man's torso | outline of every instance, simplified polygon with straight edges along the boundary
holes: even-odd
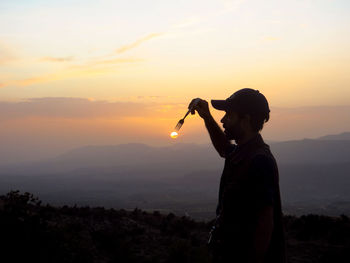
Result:
[[[219,231],[223,249],[223,253],[228,253],[227,258],[232,254],[232,258],[243,257],[251,252],[254,235],[259,209],[265,206],[273,206],[274,216],[273,215],[274,226],[270,245],[266,256],[269,261],[265,262],[283,262],[284,252],[284,238],[282,222],[281,200],[280,197],[278,171],[276,162],[268,146],[263,141],[260,134],[241,147],[233,146],[231,150],[227,155],[223,172],[220,183],[219,198],[217,213],[220,218],[219,223]],[[279,258],[281,259],[272,259],[272,257]]]

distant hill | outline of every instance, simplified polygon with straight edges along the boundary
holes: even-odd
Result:
[[[176,212],[178,214],[188,214],[196,218],[212,218],[217,201],[219,182],[225,159],[219,157],[211,145],[181,144],[165,147],[153,147],[142,144],[123,144],[108,146],[88,146],[75,149],[64,154],[44,161],[24,164],[0,166],[0,193],[4,193],[14,189],[19,189],[39,194],[46,201],[56,204],[102,205],[107,207],[157,209]],[[350,179],[349,175],[350,165],[350,140],[336,140],[306,139],[304,140],[271,143],[271,149],[278,161],[280,173],[280,183],[284,205],[287,212],[298,215],[313,211],[329,215],[350,214]]]
[[[320,140],[350,140],[350,132],[344,132],[344,133],[332,135],[328,135],[318,138]]]
[[[325,140],[307,139],[302,140],[281,142],[271,144],[271,148],[276,158],[279,163],[318,163],[322,164],[327,163],[339,163],[350,162],[350,140]]]
[[[224,161],[216,152],[212,145],[182,144],[165,147],[153,147],[142,144],[122,144],[113,146],[89,146],[78,148],[56,157],[43,161],[24,164],[8,165],[0,167],[1,169],[0,173],[31,174],[55,174],[71,172],[83,173],[87,171],[95,170],[104,173],[115,173],[124,172],[132,170],[149,171],[166,177],[189,173],[196,170],[215,169],[221,169]],[[302,140],[271,143],[271,149],[279,163],[341,163],[350,162],[350,140],[319,140],[306,139]]]
[[[56,157],[44,161],[22,164],[2,166],[0,173],[15,174],[33,174],[37,175],[44,174],[61,174],[71,172],[78,174],[90,173],[93,171],[103,174],[112,174],[122,176],[128,173],[128,178],[133,177],[137,174],[137,177],[145,178],[151,175],[152,178],[160,176],[165,178],[182,175],[189,172],[201,169],[212,169],[216,167],[220,167],[224,161],[215,151],[212,146],[207,145],[187,144],[181,144],[165,147],[153,147],[137,143],[108,146],[89,146],[78,148]]]

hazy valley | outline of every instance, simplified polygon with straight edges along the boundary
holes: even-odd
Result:
[[[45,202],[58,205],[69,204],[100,206],[130,209],[137,207],[146,210],[154,210],[189,215],[198,219],[209,219],[214,216],[219,182],[224,160],[218,156],[211,145],[181,144],[165,147],[153,147],[141,144],[125,144],[112,146],[88,146],[75,149],[64,154],[44,161],[2,166],[0,174],[0,190],[2,194],[15,189],[31,192]],[[313,140],[308,139],[296,141],[278,142],[269,143],[278,162],[280,171],[280,183],[285,213],[298,215],[312,213],[338,216],[342,214],[350,215],[350,137],[348,132],[337,136],[328,136]]]

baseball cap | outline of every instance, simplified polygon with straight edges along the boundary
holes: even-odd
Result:
[[[248,88],[240,89],[225,100],[211,100],[211,103],[214,108],[218,110],[229,111],[235,111],[241,113],[245,113],[255,115],[266,116],[266,122],[269,118],[269,114],[270,110],[269,107],[268,102],[264,95],[257,90],[252,89]]]

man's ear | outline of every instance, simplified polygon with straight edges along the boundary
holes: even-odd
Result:
[[[244,114],[243,118],[242,119],[243,122],[245,127],[251,127],[251,116],[248,114]]]
[[[245,122],[250,123],[251,118],[250,114],[244,114],[244,118],[243,116],[244,121],[247,121]]]

